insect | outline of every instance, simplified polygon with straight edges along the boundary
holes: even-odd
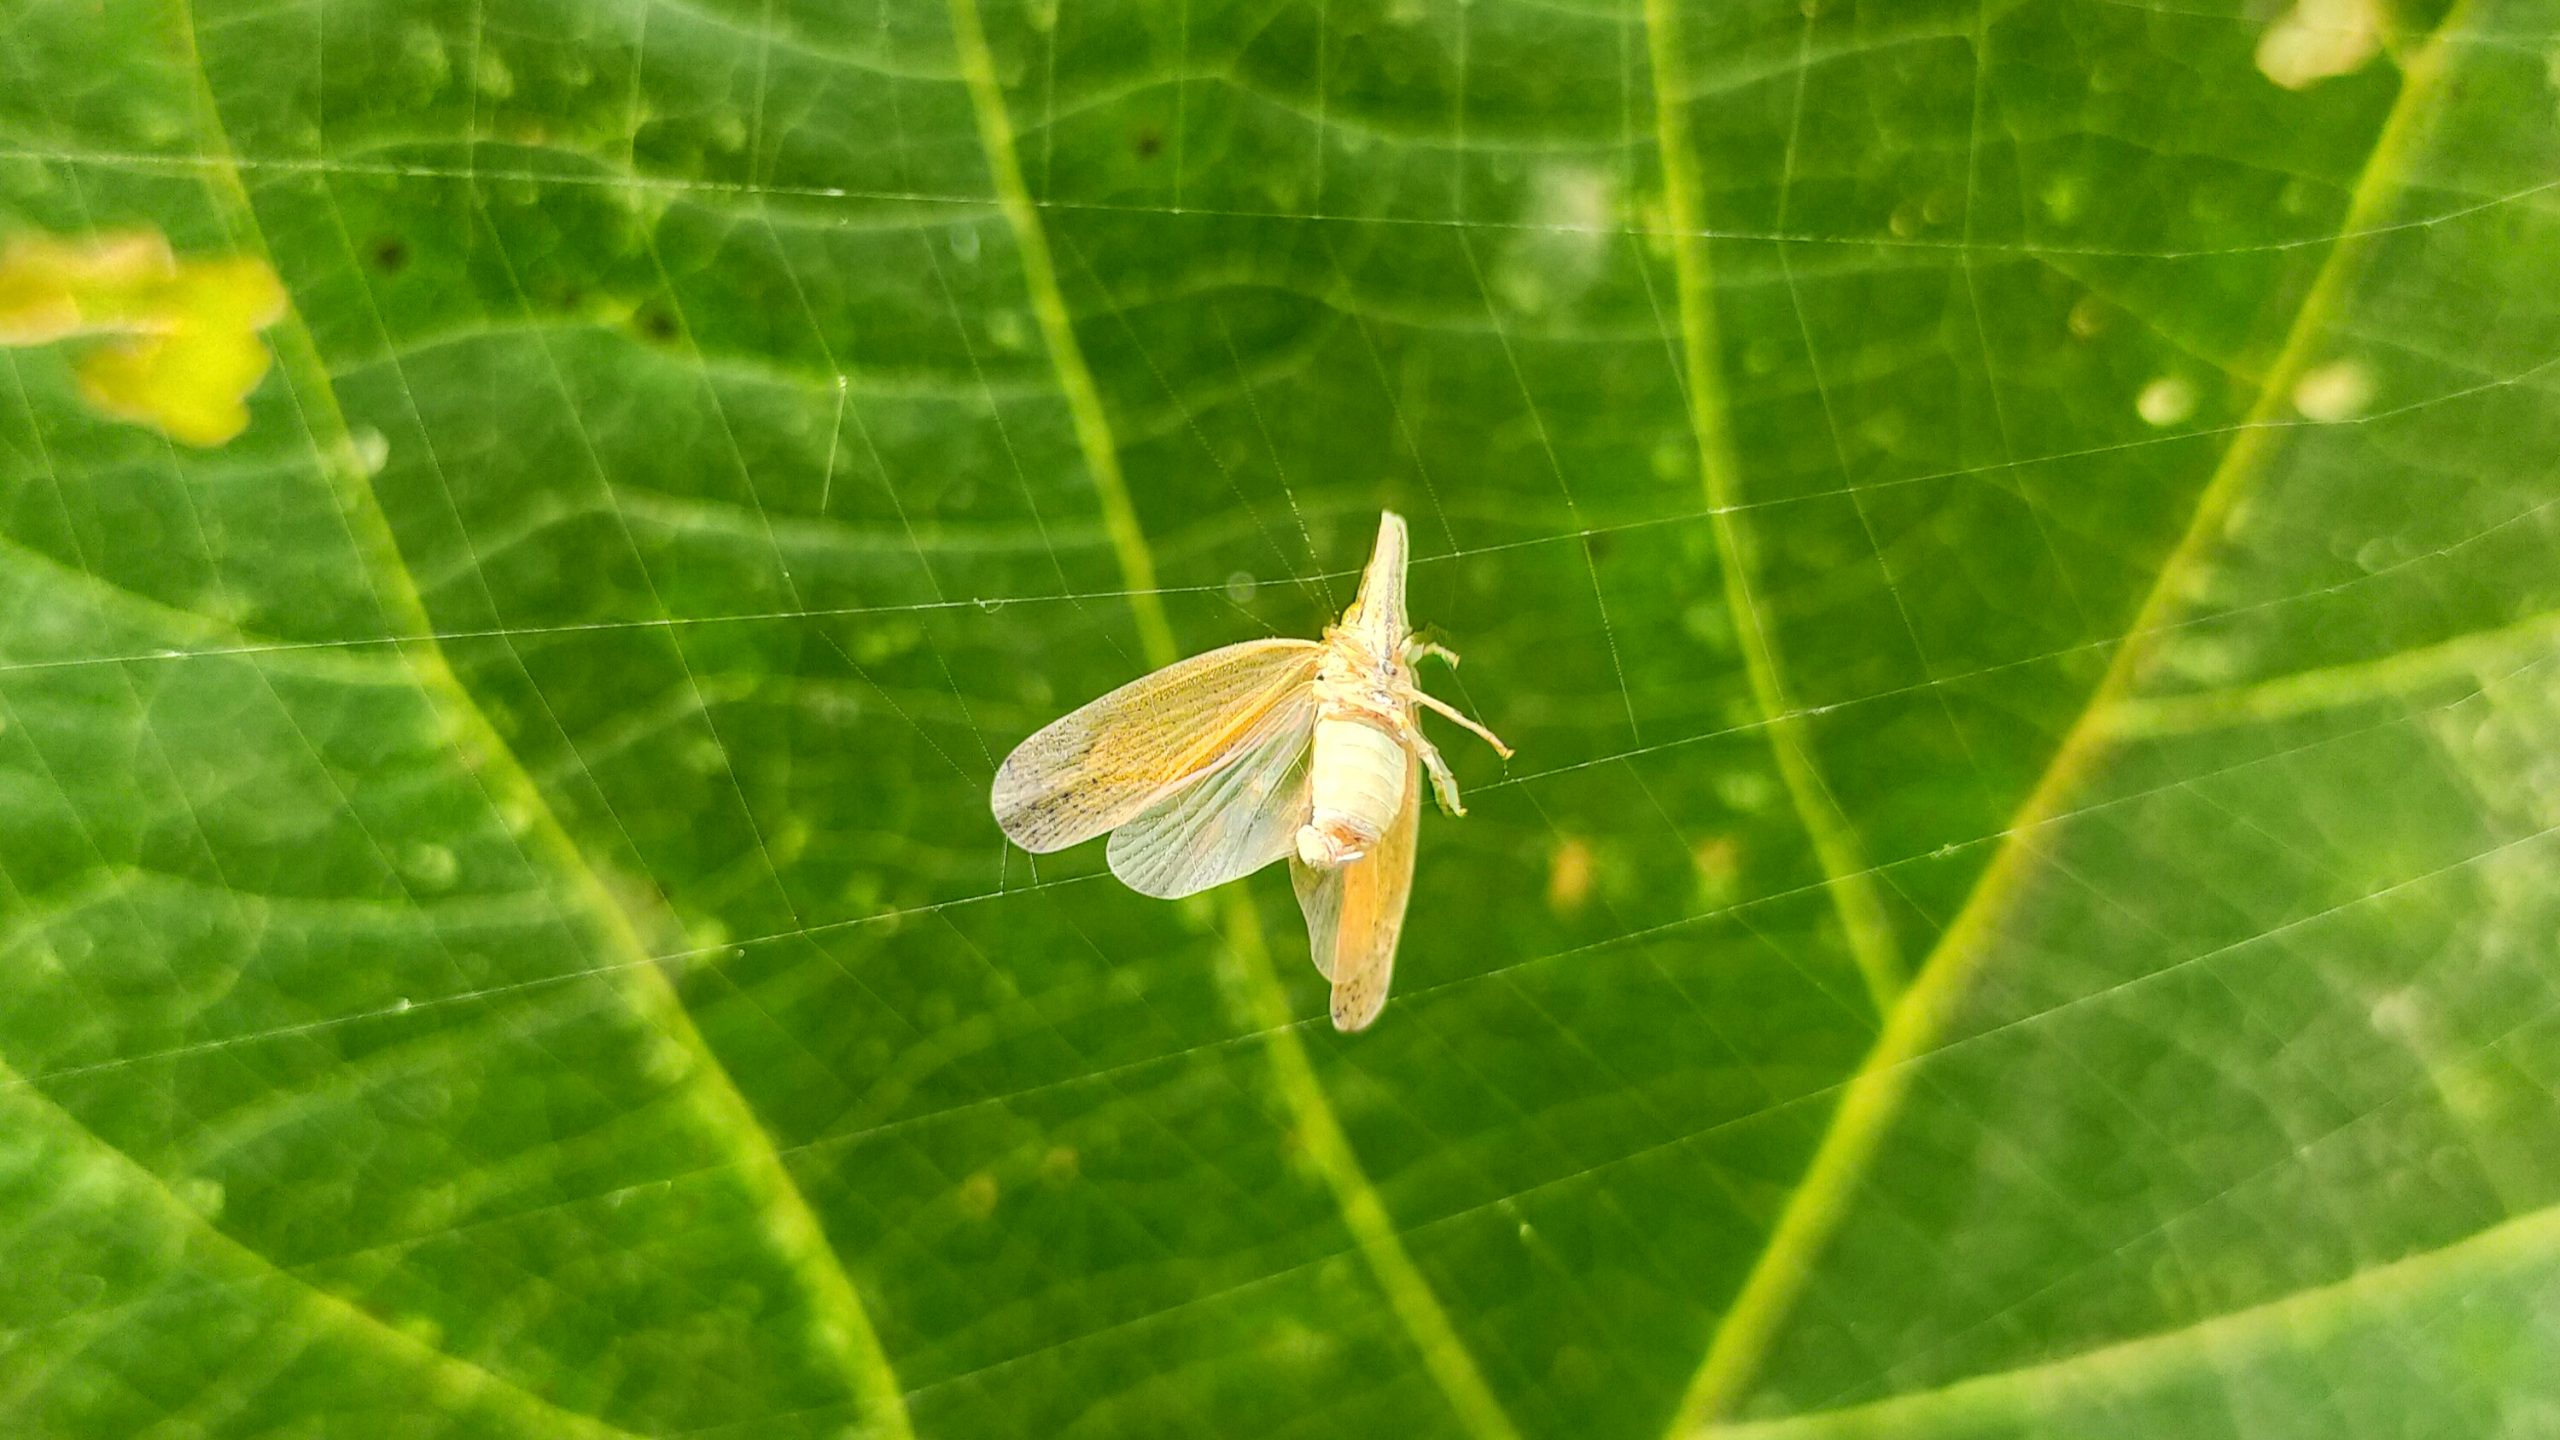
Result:
[[[1050,853],[1110,831],[1106,857],[1113,874],[1142,894],[1170,899],[1190,895],[1288,858],[1316,967],[1330,981],[1332,1022],[1342,1031],[1363,1030],[1383,1010],[1411,887],[1423,775],[1444,811],[1464,815],[1455,777],[1419,726],[1419,708],[1434,710],[1484,739],[1507,759],[1513,752],[1491,730],[1419,688],[1414,667],[1426,655],[1456,666],[1459,656],[1411,634],[1405,600],[1408,533],[1400,515],[1383,511],[1376,545],[1353,604],[1320,640],[1251,640],[1193,656],[1123,686],[1040,729],[1009,754],[992,782],[991,807],[1005,835],[1031,853]]]

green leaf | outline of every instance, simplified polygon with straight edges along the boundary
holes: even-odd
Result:
[[[2560,1426],[2560,619],[2559,9],[2547,0],[2147,4],[1379,0],[303,4],[37,0],[1,15],[0,328],[0,1428],[12,1436],[1586,1435],[2529,1436]],[[1344,604],[1382,507],[1412,518],[1414,611],[1469,662],[1428,681],[1519,747],[1511,765],[1446,732],[1471,813],[1429,820],[1395,1000],[1369,1034],[1334,1034],[1281,876],[1170,906],[1118,887],[1091,846],[1031,864],[985,809],[995,762],[1047,718],[1184,652],[1320,627]],[[174,270],[101,278],[63,256],[150,254]],[[219,316],[220,365],[184,360],[187,315]]]

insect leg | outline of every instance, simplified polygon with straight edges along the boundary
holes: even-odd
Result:
[[[1454,816],[1463,816],[1466,812],[1460,798],[1458,787],[1453,773],[1440,753],[1417,729],[1410,735],[1410,741],[1429,775],[1435,798],[1445,812]]]
[[[1486,741],[1504,758],[1511,758],[1514,752],[1495,734],[1475,720],[1418,688],[1414,688],[1409,692],[1414,700],[1459,724]]]
[[[1408,665],[1425,658],[1438,658],[1454,670],[1460,664],[1460,656],[1442,645],[1431,642],[1409,639],[1406,645],[1404,657]]]

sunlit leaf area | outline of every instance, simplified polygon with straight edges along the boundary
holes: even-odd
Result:
[[[2420,1440],[2560,1434],[2560,0],[0,0],[0,1435],[13,1440],[743,1440],[1177,1437]],[[1097,842],[1028,855],[989,809],[998,765],[1049,720],[1180,657],[1266,636],[1314,638],[1350,604],[1385,510],[1403,515],[1431,693],[1501,733],[1511,759],[1426,713],[1468,813],[1426,812],[1390,1001],[1365,1032],[1337,1031],[1285,864],[1177,902],[1120,883]]]

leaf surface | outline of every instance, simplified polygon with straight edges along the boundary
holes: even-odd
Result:
[[[176,3],[0,11],[0,239],[158,234],[185,261],[271,265],[290,299],[237,438],[160,433],[83,391],[84,337],[0,347],[0,1366],[12,1435],[1100,1435],[2540,1435],[2558,1416],[2560,754],[2556,11],[2538,0],[2412,6],[1420,3]],[[1032,861],[1003,844],[984,800],[998,759],[1046,721],[1184,653],[1317,629],[1346,604],[1381,508],[1413,521],[1412,609],[1468,661],[1425,681],[1518,747],[1510,767],[1448,731],[1470,815],[1427,818],[1393,1004],[1366,1035],[1336,1036],[1279,875],[1171,906],[1110,882],[1099,844]]]

